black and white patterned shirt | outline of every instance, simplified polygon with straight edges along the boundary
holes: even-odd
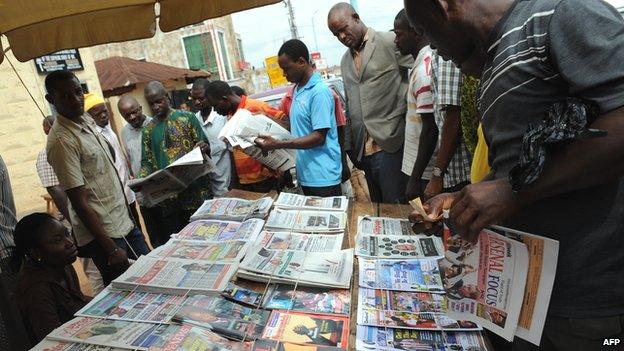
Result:
[[[17,222],[16,217],[16,213],[13,195],[9,175],[8,170],[1,156],[0,157],[0,259],[6,259],[11,257],[14,245],[13,233]]]

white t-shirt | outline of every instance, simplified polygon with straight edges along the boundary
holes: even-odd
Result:
[[[407,105],[404,154],[402,164],[402,172],[410,177],[417,157],[420,137],[422,129],[422,121],[421,114],[434,112],[433,105],[433,96],[431,90],[431,71],[432,51],[429,46],[424,46],[419,53],[410,72],[410,80],[407,98]],[[430,179],[433,170],[430,164],[423,173],[422,179]]]

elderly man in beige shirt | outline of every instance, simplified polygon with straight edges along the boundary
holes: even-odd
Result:
[[[132,219],[124,193],[123,186],[115,168],[110,146],[104,137],[96,131],[96,126],[92,118],[84,112],[84,98],[80,83],[73,73],[66,71],[58,71],[48,74],[45,82],[48,102],[54,105],[59,115],[49,134],[47,145],[48,160],[55,172],[72,205],[70,216],[80,254],[92,258],[102,276],[105,285],[123,273],[129,265],[128,257],[135,259],[149,251],[143,235]]]

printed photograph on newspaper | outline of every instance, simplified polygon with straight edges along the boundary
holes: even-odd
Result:
[[[358,305],[368,309],[381,310],[388,310],[400,312],[413,312],[418,313],[422,312],[439,313],[443,313],[447,312],[447,306],[448,302],[444,294],[434,294],[422,292],[414,292],[386,290],[359,288],[358,299]]]
[[[459,321],[451,318],[446,315],[437,313],[421,313],[407,312],[387,311],[367,309],[362,306],[358,306],[357,315],[357,321],[358,325],[376,326],[381,327],[405,329],[428,330],[446,330],[469,331],[475,331],[483,329],[471,321]]]
[[[444,292],[437,260],[430,259],[392,260],[380,260],[359,259],[359,286],[367,288],[376,289],[439,293]]]
[[[313,345],[338,347],[347,350],[349,330],[349,318],[345,316],[310,314],[295,312],[276,311],[271,313],[268,323],[264,331],[263,338],[302,345]]]
[[[238,302],[243,304],[252,306],[257,307],[262,303],[263,297],[262,293],[247,289],[236,285],[230,282],[229,282],[225,289],[221,294],[221,295],[227,299]]]
[[[271,309],[278,309],[314,313],[333,314],[348,315],[350,312],[351,303],[350,305],[351,294],[349,290],[345,289],[334,289],[330,290],[317,288],[305,287],[300,286],[296,288],[291,285],[285,285],[280,284],[270,287],[263,305],[264,308]]]
[[[220,243],[218,242],[237,240],[246,241],[255,239],[262,229],[265,221],[258,219],[250,219],[241,223],[239,222],[214,220],[198,220],[190,223],[177,234],[172,235],[172,239],[181,240],[207,242]]]
[[[157,323],[168,323],[186,297],[178,295],[157,294],[142,292],[134,292],[117,290],[107,287],[90,301],[89,303],[74,315],[81,316],[120,320]]]
[[[498,226],[495,226],[491,229],[509,238],[517,240],[525,244],[527,248],[529,260],[528,267],[527,282],[525,288],[522,306],[515,335],[538,346],[540,342],[545,322],[555,277],[559,246],[559,241]]]
[[[451,236],[450,230],[445,226],[444,231],[445,256],[440,262],[440,268],[443,284],[449,303],[449,316],[457,319],[473,321],[510,341],[513,339],[519,318],[527,275],[528,260],[527,249],[523,243],[505,237],[488,230],[484,230],[479,234],[478,241],[474,243],[464,240],[458,236]]]
[[[348,199],[344,196],[326,197],[307,196],[283,192],[279,194],[278,198],[275,202],[275,207],[287,209],[314,210],[342,211],[346,211],[348,203]]]
[[[358,235],[416,235],[412,229],[412,225],[407,219],[403,219],[380,217],[358,216]]]
[[[251,351],[340,351],[343,349],[341,348],[329,346],[309,345],[302,345],[298,344],[286,343],[274,340],[264,339],[259,339],[254,342],[253,347]]]
[[[356,244],[355,253],[359,256],[374,258],[400,259],[415,258],[441,258],[443,255],[443,246],[441,238],[433,236],[416,235],[408,236],[386,235],[382,236],[378,235],[358,235],[356,238]]]
[[[433,331],[398,329],[364,326],[357,326],[356,333],[356,350],[361,351],[369,350],[388,351],[406,350],[413,351],[449,351],[453,350],[476,351],[487,351],[485,342],[479,332],[449,332]]]

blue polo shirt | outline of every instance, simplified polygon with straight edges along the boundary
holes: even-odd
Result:
[[[338,140],[333,97],[329,87],[322,80],[319,73],[315,72],[305,86],[295,88],[293,95],[293,100],[290,111],[291,133],[297,138],[307,136],[316,130],[328,129],[324,144],[310,149],[297,150],[297,176],[301,186],[314,187],[325,187],[340,184],[342,169],[340,146]]]

